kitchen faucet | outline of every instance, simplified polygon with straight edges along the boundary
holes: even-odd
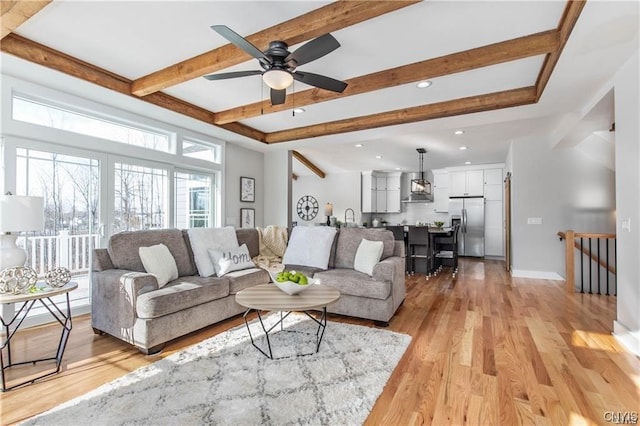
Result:
[[[347,208],[345,211],[345,218],[344,222],[346,227],[347,219],[347,214],[350,210],[352,214],[352,222],[355,222],[355,211],[352,209],[351,208]]]

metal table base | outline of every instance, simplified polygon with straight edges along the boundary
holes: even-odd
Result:
[[[66,315],[50,297],[44,297],[37,299],[25,301],[11,319],[7,323],[0,314],[0,320],[4,328],[5,335],[5,339],[0,347],[0,357],[1,377],[2,387],[0,391],[4,392],[28,384],[32,383],[38,380],[61,372],[61,364],[63,356],[72,326],[69,292],[66,292]],[[61,335],[55,356],[19,362],[12,362],[11,351],[11,340],[34,305],[37,300],[46,308],[62,327]],[[39,362],[56,360],[55,370],[11,386],[7,388],[5,378],[5,370],[13,366],[38,363]],[[5,365],[4,357],[5,347],[7,354],[7,364]],[[11,326],[19,319],[12,331]],[[24,312],[22,316],[19,315]]]
[[[273,355],[269,334],[280,324],[280,332],[298,332],[294,330],[284,330],[283,326],[283,322],[292,312],[287,312],[283,316],[283,312],[280,312],[280,319],[268,329],[266,327],[259,309],[248,308],[243,317],[246,326],[253,346],[264,355],[272,360],[277,359],[289,358],[285,357],[274,358]],[[247,317],[252,311],[256,311],[259,322],[264,332],[267,344],[268,353],[257,345],[252,334]],[[315,317],[307,311],[301,311],[314,321],[318,326],[315,334],[316,336],[316,348],[315,352],[301,354],[301,356],[306,356],[318,353],[324,334],[327,324],[327,314],[326,307],[324,307],[319,319]]]

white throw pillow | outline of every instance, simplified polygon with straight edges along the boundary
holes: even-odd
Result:
[[[251,259],[248,248],[245,243],[241,246],[233,250],[224,251],[209,249],[208,252],[214,265],[216,271],[216,275],[220,277],[223,276],[229,272],[241,270],[255,267],[254,263]]]
[[[282,263],[289,265],[299,265],[327,269],[332,245],[336,234],[336,228],[321,226],[313,227],[301,226],[297,226],[292,229],[291,237],[284,255]]]
[[[354,268],[355,270],[371,276],[373,273],[374,266],[379,262],[383,252],[384,245],[382,241],[372,241],[363,239],[358,247],[354,261]]]
[[[239,245],[237,239],[235,228],[229,226],[221,228],[192,228],[187,230],[196,265],[200,276],[204,277],[208,277],[215,274],[215,268],[212,260],[208,252],[209,249],[217,250],[223,252],[237,249]]]
[[[166,245],[162,244],[158,244],[150,247],[139,247],[139,255],[146,272],[155,275],[159,286],[162,287],[168,283],[168,282],[178,278],[178,272],[177,265],[174,258]]]

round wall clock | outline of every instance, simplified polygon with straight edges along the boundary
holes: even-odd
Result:
[[[306,221],[311,220],[315,218],[318,212],[319,206],[317,200],[313,196],[309,195],[304,195],[298,200],[297,207],[297,211],[300,218]]]

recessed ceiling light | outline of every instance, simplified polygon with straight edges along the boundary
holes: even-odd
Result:
[[[467,147],[465,146],[460,146],[459,149],[462,150],[467,150]]]
[[[461,135],[465,133],[463,130],[457,130],[453,133],[456,135]]]
[[[416,86],[421,89],[426,88],[432,85],[432,82],[430,81],[422,81],[418,83],[417,84]]]
[[[378,155],[374,158],[378,159],[382,159],[382,156],[380,155]]]
[[[356,146],[355,147],[359,148],[363,147],[363,144],[359,143],[354,145]]]
[[[402,170],[402,168],[400,167],[396,167],[395,170]]]
[[[305,112],[306,110],[303,108],[295,108],[294,107],[293,112],[297,114],[301,114]]]
[[[468,165],[472,163],[470,161],[466,161],[465,164]]]

